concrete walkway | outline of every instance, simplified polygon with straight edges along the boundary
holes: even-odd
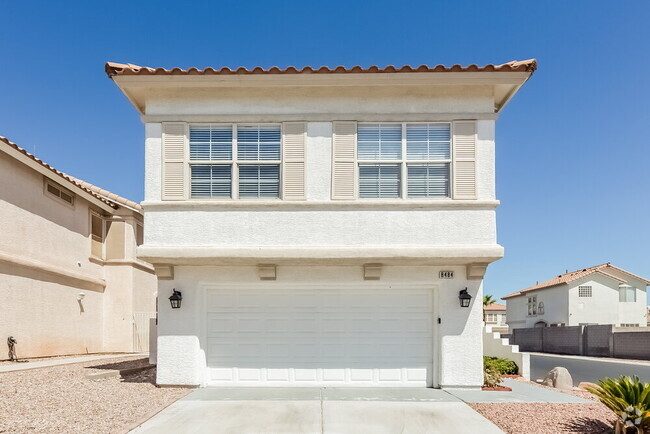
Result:
[[[88,362],[97,360],[110,359],[124,357],[143,357],[149,355],[145,353],[128,354],[101,354],[80,356],[55,358],[44,360],[39,360],[37,359],[26,362],[20,362],[4,364],[0,365],[0,373],[19,371],[71,364]]]
[[[502,385],[510,387],[513,391],[491,391],[469,390],[449,390],[448,392],[463,401],[470,403],[576,403],[592,403],[590,401],[567,394],[539,387],[509,378],[503,380]]]
[[[497,426],[473,410],[459,399],[443,390],[436,389],[374,388],[206,388],[193,391],[131,432],[138,433],[154,433],[159,434],[184,432],[199,433],[358,433],[425,433],[448,432],[489,434],[502,432]]]

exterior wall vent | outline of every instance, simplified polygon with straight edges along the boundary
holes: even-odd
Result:
[[[453,279],[454,277],[454,271],[450,271],[448,270],[446,271],[440,271],[439,274],[439,278],[442,279]]]

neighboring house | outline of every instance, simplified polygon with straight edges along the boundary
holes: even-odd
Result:
[[[148,318],[155,316],[156,281],[152,266],[135,257],[136,244],[142,239],[143,212],[138,204],[58,171],[10,141],[0,136],[0,297],[2,301],[0,320],[0,338],[3,346],[10,335],[18,341],[16,348],[18,357],[30,357],[107,352],[126,352],[147,350]],[[0,359],[6,358],[7,350],[2,348]]]
[[[138,257],[154,264],[159,279],[158,378],[158,384],[234,386],[346,386],[478,387],[482,385],[482,280],[488,264],[502,257],[504,249],[496,241],[494,152],[495,122],[501,109],[535,71],[535,60],[485,66],[287,69],[156,69],[108,62],[106,72],[140,113],[145,126],[146,181],[144,206],[147,231]],[[167,299],[174,289],[181,292],[182,306],[174,310]],[[468,307],[462,307],[460,298],[472,296]]]
[[[489,305],[484,307],[484,320],[487,325],[502,326],[506,326],[506,306],[498,303],[493,303]]]
[[[608,263],[559,275],[552,279],[503,297],[507,302],[507,322],[510,329],[535,327],[609,324],[625,327],[637,327],[647,325],[647,293],[646,288],[650,281]]]

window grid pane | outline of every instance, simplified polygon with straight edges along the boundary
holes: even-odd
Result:
[[[359,194],[361,198],[400,198],[401,174],[401,169],[399,164],[364,164],[359,166]]]
[[[578,291],[579,289],[579,297],[592,297],[592,286],[579,286]]]
[[[191,126],[189,143],[190,145],[190,160],[232,160],[232,149],[233,141],[231,125],[220,125],[218,126]]]
[[[230,198],[232,189],[232,165],[191,165],[191,198]]]
[[[407,160],[447,160],[451,158],[451,133],[449,124],[406,124]]]
[[[281,150],[281,127],[278,125],[242,125],[237,127],[237,147],[238,159],[242,160],[257,161],[276,161],[280,160]]]
[[[407,165],[408,179],[408,198],[420,198],[449,197],[449,163],[432,163],[434,164],[412,165]]]
[[[244,198],[279,198],[279,176],[280,172],[279,165],[239,165],[239,197]]]
[[[375,124],[373,125],[359,125],[357,133],[357,152],[359,160],[397,160],[402,158],[402,128],[401,124]]]

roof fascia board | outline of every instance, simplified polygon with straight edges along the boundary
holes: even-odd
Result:
[[[276,74],[264,75],[260,74],[242,75],[234,74],[228,75],[120,75],[112,77],[113,81],[122,89],[132,87],[247,87],[320,86],[374,86],[397,85],[510,85],[520,87],[533,74],[530,72],[421,72],[417,73],[388,73],[312,74]]]
[[[59,184],[63,181],[65,182],[64,186],[72,191],[79,196],[90,202],[105,211],[112,214],[115,212],[115,208],[112,207],[65,179],[15,149],[8,146],[0,146],[0,150],[43,175],[49,179]]]
[[[197,114],[141,114],[142,123],[169,122],[194,122],[198,123],[223,122],[278,122],[297,121],[318,122],[347,121],[351,119],[363,122],[384,122],[394,121],[396,117],[405,122],[416,122],[449,121],[462,119],[481,120],[496,120],[500,116],[496,113],[486,112],[481,113],[477,112],[470,113],[465,112],[461,113],[409,113],[400,115],[387,113],[380,114],[376,113],[359,114],[343,113],[262,114],[257,115],[249,114],[217,114],[213,115]]]

